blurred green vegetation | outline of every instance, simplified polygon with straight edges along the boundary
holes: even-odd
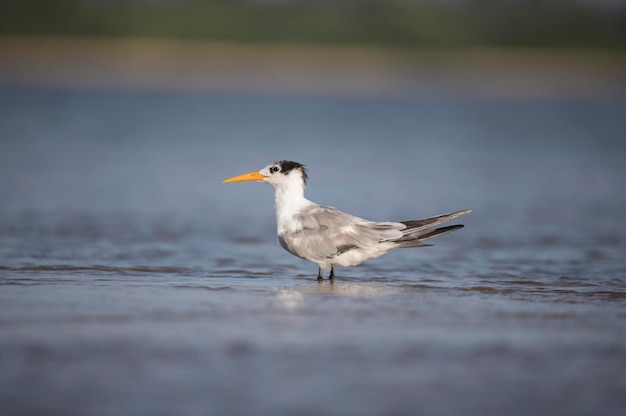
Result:
[[[606,49],[623,49],[626,42],[626,7],[601,8],[588,3],[562,0],[528,0],[524,1],[474,0],[455,2],[385,0],[278,0],[270,1],[232,0],[226,1],[174,0],[0,0],[0,34],[140,37],[156,37],[219,41],[305,43],[432,48],[451,48],[493,46],[597,48]]]

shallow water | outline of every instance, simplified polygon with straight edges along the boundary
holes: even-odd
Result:
[[[626,262],[623,257],[626,241],[625,101],[355,99],[19,89],[5,87],[0,94],[0,408],[3,414],[203,414],[451,414],[620,414],[626,403]],[[434,247],[397,251],[354,268],[337,269],[336,281],[316,282],[316,266],[289,255],[276,244],[271,189],[263,184],[220,184],[224,178],[260,168],[277,159],[294,159],[310,167],[309,198],[373,220],[407,220],[470,207],[474,212],[457,220],[467,227],[437,240]]]

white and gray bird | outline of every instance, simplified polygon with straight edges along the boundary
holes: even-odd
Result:
[[[290,253],[319,265],[318,280],[323,280],[323,270],[330,268],[329,280],[334,278],[334,266],[355,266],[368,259],[375,258],[397,248],[426,246],[425,241],[462,228],[461,224],[435,228],[435,226],[471,212],[471,210],[463,210],[422,219],[396,222],[374,222],[344,213],[332,207],[321,206],[305,198],[304,193],[308,178],[304,165],[291,161],[283,160],[271,164],[257,172],[252,172],[226,179],[222,183],[249,181],[258,181],[271,184],[275,191],[275,209],[279,244]]]

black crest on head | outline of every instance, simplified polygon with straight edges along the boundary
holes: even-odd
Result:
[[[308,175],[306,169],[304,165],[294,161],[282,160],[283,161],[276,162],[281,168],[280,172],[286,175],[290,172],[295,169],[299,169],[301,170],[304,182],[306,184],[308,180]]]

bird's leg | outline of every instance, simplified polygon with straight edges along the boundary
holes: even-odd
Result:
[[[333,280],[335,275],[334,274],[334,268],[331,264],[331,269],[329,277],[330,280]]]
[[[317,278],[318,282],[321,282],[323,279],[323,271],[321,267],[320,266],[318,270],[318,274]]]

